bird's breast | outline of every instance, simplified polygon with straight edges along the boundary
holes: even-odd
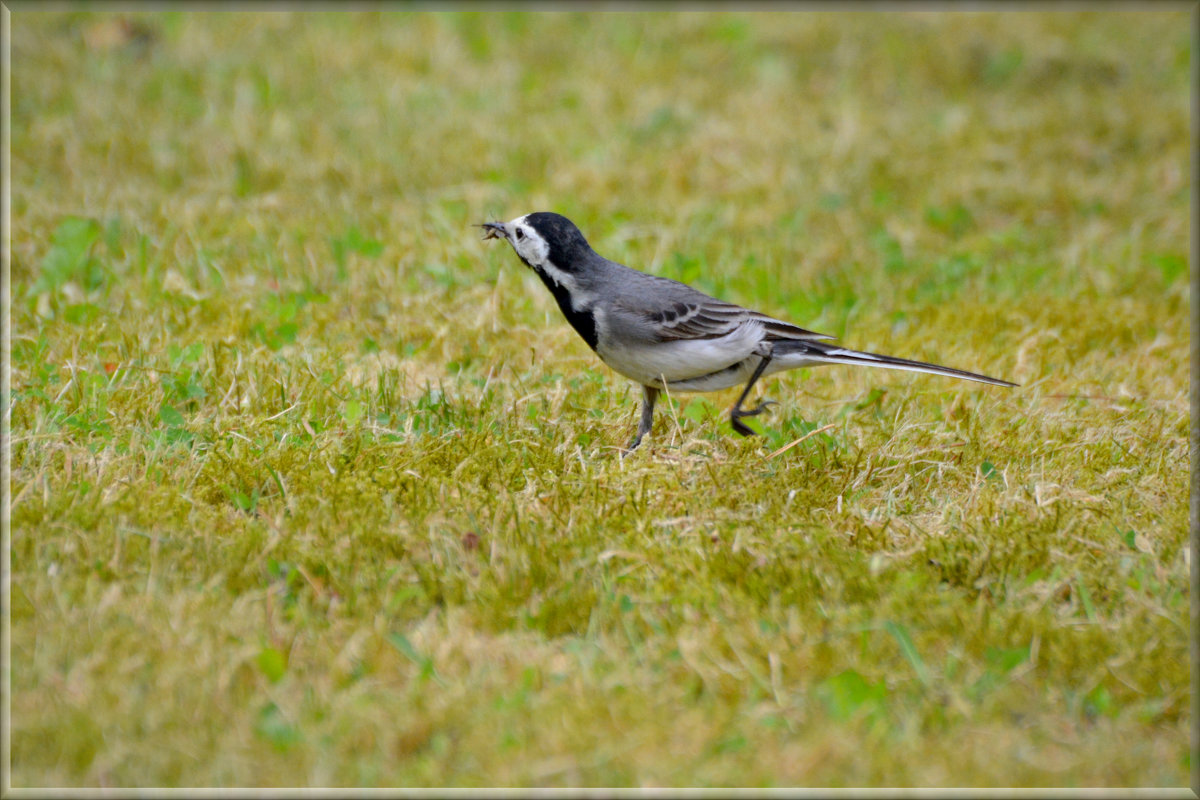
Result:
[[[741,377],[740,369],[730,369],[754,355],[762,336],[762,326],[749,321],[722,337],[651,341],[632,336],[623,337],[621,331],[606,325],[596,351],[607,365],[619,373],[645,385],[656,386],[682,384],[701,378],[708,378],[698,390],[705,391],[735,385]],[[712,376],[721,372],[721,379]]]

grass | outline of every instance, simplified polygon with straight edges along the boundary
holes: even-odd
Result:
[[[1189,18],[1185,12],[945,14],[191,14],[38,13],[18,8],[12,22],[11,781],[13,786],[660,786],[1185,786],[1188,774],[1187,325]],[[734,437],[724,414],[735,393],[673,398],[634,457],[615,457],[635,429],[638,392],[597,362],[507,246],[481,242],[471,224],[546,209],[571,216],[601,253],[841,337],[847,345],[986,372],[1022,383],[1010,391],[925,376],[835,368],[784,373],[761,390],[781,404],[755,422],[763,438]]]

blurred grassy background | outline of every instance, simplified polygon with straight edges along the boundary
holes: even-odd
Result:
[[[1186,476],[1189,18],[1186,13],[152,13],[13,13],[12,222],[12,785],[102,785],[1184,785],[1188,771]],[[507,247],[481,244],[472,223],[552,209],[573,218],[601,254],[844,338],[848,346],[944,363],[1022,382],[1011,392],[930,378],[832,368],[779,375],[762,390],[782,404],[756,422],[766,440],[733,437],[723,416],[733,392],[672,403],[635,459],[614,458],[635,427],[637,393],[597,362]]]

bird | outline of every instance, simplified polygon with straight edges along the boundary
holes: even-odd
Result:
[[[642,386],[641,413],[636,435],[623,454],[631,453],[651,430],[656,401],[664,390],[674,393],[710,392],[745,384],[730,412],[731,429],[744,437],[756,433],[741,420],[763,413],[774,401],[766,400],[751,408],[743,407],[752,387],[763,376],[795,368],[831,364],[897,369],[945,376],[1012,388],[1016,383],[954,368],[840,347],[830,342],[834,337],[805,329],[766,314],[715,298],[679,281],[642,272],[598,255],[573,221],[557,213],[541,211],[523,215],[511,220],[480,223],[484,240],[505,239],[523,263],[537,275],[553,297],[567,321],[607,366]]]

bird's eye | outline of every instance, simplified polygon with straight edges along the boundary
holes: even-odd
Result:
[[[516,236],[517,240],[523,240],[525,237],[523,230],[518,228],[516,232]]]

